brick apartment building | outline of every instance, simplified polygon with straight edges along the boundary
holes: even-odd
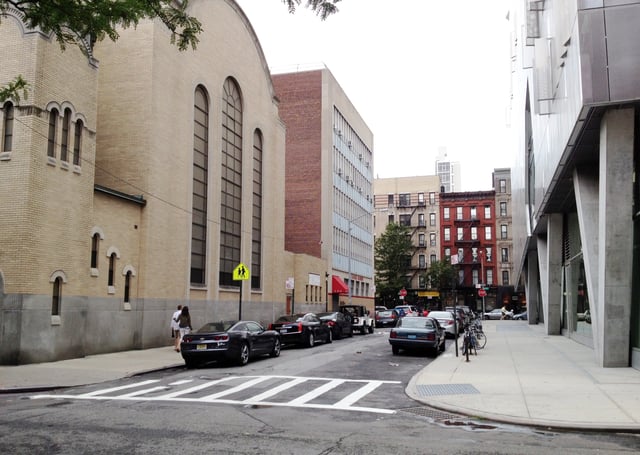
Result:
[[[496,304],[497,288],[496,275],[497,271],[496,240],[495,191],[440,193],[440,218],[441,254],[443,258],[449,258],[457,270],[458,278],[456,285],[457,303],[466,305],[475,311],[482,310],[482,299],[478,294],[477,285],[484,284],[487,289],[487,294],[484,300],[485,308],[493,308]]]
[[[374,230],[376,239],[384,232],[388,224],[395,222],[409,228],[411,240],[413,247],[407,278],[405,301],[422,306],[431,306],[430,302],[439,298],[439,293],[427,290],[426,274],[430,265],[441,258],[439,225],[440,225],[439,205],[440,193],[440,177],[436,175],[423,176],[388,178],[378,178],[374,180],[375,202],[375,217]],[[384,302],[390,307],[390,302]]]

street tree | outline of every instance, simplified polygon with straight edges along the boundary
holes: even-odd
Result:
[[[119,37],[118,28],[136,27],[139,22],[145,19],[157,19],[164,23],[171,33],[170,40],[182,51],[190,48],[195,49],[199,41],[199,35],[203,32],[201,21],[187,13],[189,0],[21,0],[0,0],[0,22],[10,8],[21,14],[25,23],[32,29],[39,29],[45,33],[51,33],[56,39],[63,51],[68,44],[88,43],[92,46],[95,42],[108,38],[115,42]],[[16,76],[12,82],[0,82],[0,104],[8,99],[19,100],[22,92],[24,97],[28,84],[21,76]],[[306,0],[303,5],[314,12],[323,20],[338,11],[336,4],[341,0]],[[296,7],[302,4],[304,0],[282,0],[291,13],[295,13]]]
[[[375,266],[376,274],[375,278],[376,290],[382,301],[386,303],[394,300],[397,296],[399,291],[407,285],[407,277],[409,270],[413,247],[410,236],[409,229],[396,223],[389,223],[385,231],[376,239],[374,248],[375,256]]]
[[[431,263],[428,271],[426,274],[426,281],[428,284],[429,289],[438,290],[441,295],[447,290],[451,290],[455,285],[457,278],[457,272],[453,265],[451,264],[449,259],[445,257],[445,259]]]

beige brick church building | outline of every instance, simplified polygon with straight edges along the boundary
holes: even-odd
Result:
[[[143,22],[135,29],[123,30],[117,44],[105,39],[93,48],[68,46],[64,53],[52,37],[26,27],[17,11],[11,11],[0,21],[0,84],[20,74],[30,83],[28,98],[0,105],[0,333],[0,364],[39,362],[113,351],[160,346],[170,343],[169,319],[177,304],[189,305],[195,326],[213,320],[241,317],[266,322],[284,311],[287,278],[296,275],[296,263],[303,262],[305,269],[325,267],[317,258],[300,258],[284,250],[284,195],[285,129],[278,112],[278,103],[264,55],[250,22],[234,0],[193,0],[189,12],[201,21],[204,29],[197,50],[180,52],[170,41],[170,32],[159,22]],[[233,280],[233,270],[242,262],[250,271],[250,280]]]

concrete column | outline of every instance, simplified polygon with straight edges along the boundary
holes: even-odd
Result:
[[[549,319],[548,304],[548,285],[549,287],[548,263],[547,259],[548,255],[547,237],[538,235],[536,238],[537,252],[536,260],[538,265],[539,295],[539,309],[542,316],[541,320],[545,322],[545,329],[546,327],[546,323]]]
[[[590,168],[575,168],[573,174],[573,179],[578,219],[588,295],[589,295],[592,324],[593,343],[596,353],[596,358],[601,358],[599,351],[601,347],[597,341],[599,339],[597,322],[601,317],[598,313],[598,306],[596,302],[599,294],[599,244],[598,240],[599,222],[599,184],[598,169]]]
[[[536,325],[541,319],[539,291],[539,285],[538,287],[539,277],[538,258],[535,251],[528,252],[526,272],[526,285],[525,289],[527,302],[528,319],[529,325]]]
[[[598,250],[599,264],[598,274],[600,278],[597,301],[597,327],[599,350],[602,356],[598,361],[605,367],[629,367],[632,262],[633,252],[632,244],[633,234],[632,208],[633,200],[633,175],[634,109],[611,109],[604,115],[600,129],[599,196]]]
[[[562,214],[549,214],[547,222],[546,257],[540,257],[541,269],[541,285],[543,282],[543,260],[546,286],[542,293],[543,305],[545,312],[545,326],[547,334],[552,335],[561,335],[562,288],[563,238],[563,219]]]

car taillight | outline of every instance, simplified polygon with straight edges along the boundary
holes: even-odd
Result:
[[[328,325],[332,327],[335,325],[335,322],[331,320],[327,322]]]
[[[377,313],[375,317],[376,320],[380,320],[380,317]]]
[[[431,341],[435,341],[435,333],[431,332],[433,333],[428,333],[426,337],[427,340]]]
[[[392,319],[396,319],[397,317],[398,316],[394,313],[393,312],[391,317]]]
[[[187,343],[192,341],[192,337],[188,335],[185,335],[182,340],[183,342],[187,342]]]
[[[298,331],[301,332],[303,331],[303,325],[302,323],[298,323]]]
[[[229,340],[229,336],[225,334],[226,335],[216,335],[212,338],[216,341],[227,341]]]
[[[271,322],[268,327],[268,330],[273,330],[273,325]]]
[[[390,334],[390,338],[397,338],[397,333],[395,331],[391,331]]]

